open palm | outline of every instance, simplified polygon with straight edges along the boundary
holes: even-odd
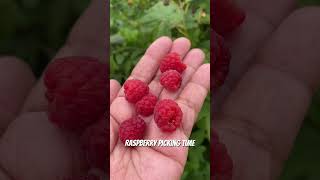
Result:
[[[218,133],[221,139],[227,146],[234,163],[233,180],[266,180],[277,179],[281,173],[283,166],[293,146],[294,141],[302,123],[313,93],[319,86],[320,73],[319,68],[320,62],[319,49],[320,45],[319,36],[320,23],[313,21],[320,17],[320,8],[312,7],[295,10],[297,0],[285,0],[281,1],[273,0],[237,0],[238,4],[247,12],[246,22],[231,36],[226,39],[231,48],[233,58],[232,58],[229,77],[225,84],[214,96],[214,118],[213,127]]]
[[[144,55],[135,67],[128,79],[139,79],[149,84],[150,91],[160,99],[172,99],[176,101],[182,110],[183,114],[182,124],[174,133],[165,133],[160,130],[155,123],[152,115],[144,119],[147,124],[145,139],[159,140],[160,139],[172,139],[185,140],[189,138],[192,128],[210,87],[210,64],[203,64],[205,56],[203,52],[199,49],[194,49],[190,50],[190,41],[185,38],[179,38],[174,41],[167,37],[161,37],[151,44]],[[111,136],[110,143],[110,175],[111,179],[167,179],[169,180],[180,179],[187,158],[188,148],[184,147],[125,147],[119,139],[118,134],[119,124],[129,118],[135,115],[135,111],[134,106],[125,100],[123,89],[116,80],[111,80],[110,83],[110,129]],[[168,52],[176,52],[183,58],[183,62],[188,66],[183,75],[183,79],[181,87],[178,92],[170,92],[162,88],[159,82],[159,62]]]

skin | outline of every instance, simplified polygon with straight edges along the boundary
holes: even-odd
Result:
[[[293,143],[302,123],[313,94],[319,87],[319,80],[320,72],[317,70],[320,64],[318,50],[320,45],[319,36],[320,24],[313,20],[320,17],[320,9],[312,7],[294,10],[295,1],[291,0],[278,1],[274,0],[262,0],[258,2],[251,0],[238,0],[239,5],[246,11],[248,16],[245,23],[231,36],[227,38],[233,56],[229,78],[225,85],[215,95],[214,110],[215,108],[213,127],[219,133],[221,140],[225,143],[234,162],[234,179],[252,180],[259,179],[264,180],[277,179],[281,173],[284,163],[292,149]]]
[[[228,82],[215,96],[214,100],[215,118],[213,125],[227,146],[234,161],[235,169],[235,179],[245,180],[266,179],[275,179],[282,170],[283,162],[287,157],[302,122],[313,92],[318,86],[320,73],[317,68],[320,64],[318,51],[320,44],[320,24],[313,19],[319,19],[320,8],[309,8],[294,10],[294,0],[284,0],[280,2],[275,0],[238,0],[239,5],[248,12],[248,17],[244,25],[227,40],[231,48],[233,56],[231,71]],[[1,131],[0,148],[0,178],[6,180],[16,179],[31,180],[38,179],[55,180],[60,177],[81,172],[85,168],[78,140],[72,135],[58,129],[48,121],[45,112],[47,105],[44,96],[44,86],[41,78],[36,82],[29,68],[18,59],[11,57],[1,57],[0,66],[0,110],[0,126]],[[133,71],[131,76],[149,83],[152,92],[161,98],[170,97],[176,99],[184,112],[183,126],[174,133],[167,136],[158,130],[151,119],[146,119],[148,123],[147,138],[186,139],[190,134],[193,125],[209,86],[209,65],[202,65],[203,54],[199,49],[189,50],[190,42],[183,37],[173,41],[165,36],[155,41],[148,49]],[[123,179],[129,176],[133,179],[148,179],[158,177],[169,179],[179,179],[187,158],[187,149],[179,148],[145,148],[125,149],[117,140],[117,125],[132,114],[132,106],[123,100],[123,91],[116,81],[110,80],[111,122],[111,143],[110,147],[111,175],[113,179]],[[78,20],[65,44],[55,57],[78,55],[92,56],[107,61],[105,35],[107,31],[105,24],[106,18],[104,0],[93,0],[85,14]],[[175,50],[184,56],[184,61],[189,65],[185,74],[182,91],[172,94],[162,90],[156,78],[152,80],[158,65],[158,59],[166,53]],[[120,106],[119,113],[113,111]],[[155,166],[158,168],[147,171]]]

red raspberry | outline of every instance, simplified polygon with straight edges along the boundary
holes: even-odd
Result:
[[[186,65],[183,63],[182,62],[180,57],[178,53],[173,52],[168,54],[161,60],[160,65],[160,70],[162,73],[169,70],[175,70],[181,73],[186,69]]]
[[[212,14],[213,20],[213,29],[218,33],[223,36],[227,35],[236,29],[236,28],[242,24],[245,19],[245,14],[240,8],[236,7],[234,3],[230,0],[215,0],[213,4]]]
[[[66,177],[62,179],[64,180],[99,180],[101,179],[97,176],[90,174],[88,175],[84,176],[80,176]]]
[[[44,83],[46,87],[46,95],[48,102],[48,116],[49,120],[61,128],[76,132],[84,130],[87,126],[98,120],[104,113],[108,104],[108,85],[109,81],[107,77],[108,73],[107,65],[100,62],[96,59],[89,57],[64,57],[66,58],[57,59],[49,65],[44,75]]]
[[[169,70],[160,75],[160,84],[166,89],[170,91],[175,91],[179,89],[181,85],[182,78],[180,73],[175,70]]]
[[[107,122],[106,117],[102,117],[99,121],[92,125],[87,128],[81,138],[82,145],[86,155],[87,160],[90,166],[90,167],[97,168],[102,169],[100,170],[107,171],[109,168],[109,158],[108,154],[109,148],[109,131]]]
[[[136,103],[138,101],[143,97],[149,93],[149,88],[147,84],[139,80],[127,80],[124,85],[124,89],[126,100],[132,103]]]
[[[164,99],[160,101],[159,101],[155,108],[154,119],[157,125],[162,131],[167,132],[172,132],[174,131],[180,126],[182,119],[183,114],[180,108],[176,102],[172,100],[168,99]]]
[[[212,161],[211,168],[211,179],[216,180],[224,179],[225,180],[232,180],[233,163],[228,153],[225,145],[219,141],[218,135],[213,131],[212,132],[211,152],[211,163]]]
[[[119,137],[121,141],[125,144],[125,141],[128,140],[136,140],[143,139],[145,132],[146,128],[146,124],[144,120],[141,118],[137,116],[129,119],[121,123],[119,129]]]
[[[224,39],[215,32],[213,31],[212,39],[213,37],[213,50],[211,54],[214,57],[210,57],[213,59],[213,68],[212,72],[213,76],[213,90],[214,90],[221,86],[224,82],[229,72],[229,67],[231,56],[231,55],[228,48],[226,47],[224,43]]]
[[[157,102],[157,98],[156,96],[152,94],[149,94],[145,96],[139,101],[135,104],[136,112],[141,115],[144,116],[148,116],[152,114],[153,114],[154,108]]]

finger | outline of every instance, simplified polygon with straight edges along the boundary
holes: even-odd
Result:
[[[107,61],[107,50],[108,44],[106,38],[106,34],[108,34],[107,27],[107,20],[106,9],[107,5],[106,1],[100,0],[93,0],[91,4],[73,27],[68,39],[63,47],[58,52],[54,59],[56,58],[68,56],[88,56],[98,58],[100,61],[105,62]],[[23,107],[23,112],[40,111],[45,111],[47,108],[47,102],[44,95],[45,88],[43,83],[43,79],[41,77],[40,79],[29,95]]]
[[[113,79],[111,79],[110,82],[110,105],[112,102],[116,97],[121,87],[121,86],[118,81],[117,81]]]
[[[296,6],[296,1],[292,0],[284,0],[280,2],[276,0],[261,0],[255,1],[257,0],[236,0],[236,4],[237,2],[246,12],[253,13],[260,17],[264,19],[271,24],[275,25],[280,24],[282,20],[286,17],[293,11]]]
[[[320,48],[320,38],[319,33],[320,27],[320,23],[316,23],[312,20],[320,17],[320,8],[307,8],[295,12],[280,26],[257,57],[257,64],[252,66],[229,97],[224,105],[220,115],[214,125],[222,135],[221,139],[227,144],[235,164],[235,179],[266,179],[276,179],[279,175],[284,162],[287,158],[311,100],[312,92],[319,86],[320,72],[317,70],[320,65],[318,49]],[[245,168],[242,164],[246,164]]]
[[[176,99],[182,90],[191,78],[193,75],[203,62],[205,57],[205,55],[203,51],[199,49],[191,49],[193,50],[189,51],[183,61],[187,66],[187,67],[183,73],[182,76],[182,80],[180,88],[175,92],[169,91],[165,89],[162,90],[160,95],[159,98],[160,99]]]
[[[234,81],[238,80],[240,76],[247,68],[257,49],[263,45],[265,39],[274,29],[278,27],[282,20],[290,14],[293,10],[296,4],[296,0],[284,0],[280,2],[276,0],[259,0],[259,2],[254,0],[237,0],[237,2],[242,9],[246,12],[246,19],[243,25],[235,32],[233,36],[228,39],[231,49],[233,57],[231,66],[230,68],[231,72],[230,77],[230,81]],[[274,7],[275,3],[278,6]]]
[[[173,45],[170,51],[170,52],[174,52],[180,55],[181,59],[183,59],[185,55],[186,55],[189,50],[191,46],[191,44],[190,40],[184,37],[179,37],[181,38],[177,38],[173,43]]]
[[[203,64],[202,67],[201,65],[188,83],[182,91],[177,100],[176,100],[179,105],[183,111],[184,117],[188,118],[189,116],[189,119],[184,119],[182,126],[184,133],[189,137],[198,114],[208,93],[210,86],[210,64]]]
[[[103,0],[92,0],[90,5],[82,15],[77,21],[73,27],[65,44],[62,48],[57,54],[56,57],[75,56],[88,56],[97,58],[103,62],[107,62],[109,55],[108,53],[109,45],[106,37],[109,33],[107,11],[108,2]]]
[[[169,51],[171,49],[172,43],[171,39],[167,37],[161,37],[154,41],[146,51],[145,55],[141,58],[137,65],[134,68],[129,78],[130,79],[137,79],[141,80],[146,83],[149,83],[154,76],[158,69],[161,58],[163,58]]]
[[[10,57],[1,57],[0,60],[0,108],[0,137],[9,124],[18,114],[20,110],[27,95],[31,89],[35,81],[35,78],[30,68],[21,60],[14,57]]]
[[[276,0],[237,0],[237,2],[242,9],[246,12],[246,19],[239,29],[236,30],[231,36],[227,38],[227,42],[230,48],[232,56],[230,67],[230,71],[227,79],[224,85],[214,96],[215,101],[214,105],[217,110],[220,108],[218,108],[241,77],[244,72],[245,74],[250,63],[253,63],[256,52],[264,43],[266,38],[277,28],[284,18],[285,18],[292,12],[296,5],[296,0],[284,0],[280,2]]]
[[[118,139],[118,133],[119,125],[117,121],[111,116],[110,117],[110,155],[113,152],[114,148],[117,143]]]
[[[37,179],[42,179],[51,180],[62,179],[62,177],[80,174],[86,170],[85,156],[81,150],[80,142],[78,140],[75,136],[61,131],[48,121],[45,113],[34,112],[25,114],[19,117],[11,123],[8,129],[0,141],[0,166],[4,168],[7,173],[14,179],[32,180]]]
[[[172,46],[172,42],[170,38],[166,37],[160,37],[152,43],[146,51],[145,55],[140,59],[138,63],[134,68],[131,74],[127,79],[138,79],[146,83],[149,83],[154,76],[157,71],[159,67],[160,60],[169,52]],[[118,95],[120,97],[124,97],[124,91],[122,87]]]
[[[161,131],[155,123],[155,121],[151,121],[147,129],[146,139],[153,139],[157,140],[162,139],[172,139],[185,140],[189,138],[192,128],[198,113],[208,92],[210,85],[210,64],[204,64],[198,69],[190,81],[186,86],[176,101],[181,109],[183,113],[183,118],[181,127],[172,133],[165,133]],[[187,156],[188,148],[184,147],[151,147],[155,150],[175,160],[180,163],[183,168]]]

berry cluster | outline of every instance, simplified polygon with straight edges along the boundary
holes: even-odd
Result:
[[[126,81],[124,85],[124,91],[126,100],[131,103],[135,103],[135,109],[137,114],[145,117],[154,114],[154,119],[157,125],[162,131],[167,132],[173,132],[180,126],[182,119],[183,114],[180,108],[177,103],[172,100],[168,99],[161,100],[157,103],[158,99],[156,96],[149,92],[149,88],[147,84],[139,80],[133,79]],[[180,56],[176,53],[169,53],[161,60],[160,65],[160,70],[162,73],[160,79],[160,84],[166,89],[170,91],[176,91],[180,88],[182,79],[181,73],[186,69],[186,65],[181,62]],[[146,128],[146,124],[144,120],[139,116],[135,116],[128,119],[121,123],[119,129],[119,138],[124,144],[126,140],[130,140],[143,139],[145,132]]]
[[[163,87],[169,91],[175,92],[176,91],[180,88],[182,79],[182,77],[181,75],[186,68],[186,65],[182,62],[180,57],[178,53],[173,52],[168,54],[161,60],[160,65],[160,70],[162,73],[160,77],[160,83]]]
[[[108,94],[106,93],[108,88],[108,82],[107,75],[108,73],[106,65],[91,57],[64,57],[66,58],[57,59],[47,67],[44,76],[44,83],[46,87],[46,92],[45,94],[48,101],[48,119],[61,128],[69,131],[82,133],[85,128],[95,122],[105,113],[108,102]]]
[[[105,172],[107,171],[109,165],[108,156],[109,145],[108,138],[109,135],[106,117],[106,108],[108,104],[108,82],[107,75],[108,73],[107,66],[94,58],[88,57],[67,57],[58,59],[49,65],[44,75],[44,85],[46,86],[46,90],[45,94],[48,102],[48,119],[58,127],[69,132],[73,132],[80,136],[79,138],[83,145],[83,149],[86,155],[86,158],[91,168],[98,168]],[[65,180],[99,180],[99,177],[92,175],[85,176],[65,178]]]
[[[245,13],[239,8],[230,0],[215,0],[213,4],[212,12],[211,16],[212,18],[213,26],[211,38],[211,42],[213,42],[213,51],[211,54],[213,61],[213,90],[215,90],[223,84],[225,80],[229,70],[229,66],[231,57],[229,50],[226,46],[224,42],[224,37],[229,35],[238,27],[244,22],[245,18]]]

